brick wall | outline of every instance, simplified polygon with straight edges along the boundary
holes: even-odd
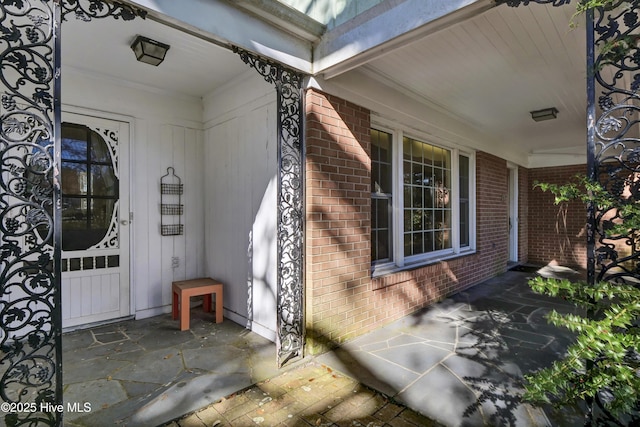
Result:
[[[452,294],[504,271],[508,256],[507,238],[508,226],[507,168],[506,161],[485,153],[477,153],[476,171],[477,201],[477,253],[407,271],[400,272],[372,279],[370,243],[370,115],[368,110],[319,91],[309,90],[306,95],[306,233],[305,282],[307,342],[307,352],[318,353],[338,343],[370,331]]]
[[[572,202],[554,205],[554,197],[550,192],[545,193],[538,188],[533,189],[535,181],[556,184],[563,184],[569,182],[577,173],[586,174],[586,166],[582,165],[529,169],[529,211],[528,220],[529,224],[528,240],[529,244],[528,257],[529,262],[543,265],[553,261],[565,266],[586,268],[586,233],[585,235],[586,211],[584,205],[580,202]]]
[[[309,89],[306,96],[306,258],[306,284],[305,288],[308,349],[314,352],[328,341],[339,341],[364,329],[369,318],[370,300],[370,182],[370,126],[369,111],[339,99]]]
[[[506,161],[495,156],[479,151],[476,155],[476,199],[477,217],[477,248],[481,256],[478,260],[482,277],[492,277],[504,271],[508,257],[508,171]]]

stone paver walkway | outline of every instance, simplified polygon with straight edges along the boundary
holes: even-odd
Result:
[[[495,278],[345,344],[339,350],[319,356],[316,360],[342,372],[447,426],[581,426],[583,421],[579,412],[569,408],[559,413],[534,407],[521,401],[520,397],[523,391],[523,375],[549,365],[563,354],[574,337],[569,331],[549,325],[544,316],[553,309],[562,313],[575,313],[577,309],[566,302],[533,293],[527,283],[530,273],[509,271]]]
[[[181,332],[169,316],[123,323],[64,335],[64,397],[67,402],[91,402],[91,414],[66,414],[65,426],[146,426],[165,425],[173,427],[210,426],[362,426],[373,427],[452,426],[582,426],[581,412],[575,408],[564,408],[561,412],[538,408],[522,403],[523,375],[548,365],[562,355],[573,338],[569,332],[549,325],[544,317],[552,308],[562,312],[574,312],[575,308],[563,302],[534,294],[526,283],[533,273],[510,271],[366,335],[357,338],[324,355],[303,360],[284,370],[275,367],[275,345],[230,321],[215,324],[199,310],[192,310],[192,330]],[[537,272],[544,275],[567,274],[571,271],[548,269]]]
[[[384,395],[360,384],[355,380],[341,374],[326,366],[312,361],[302,366],[286,372],[269,380],[261,382],[190,415],[166,425],[168,427],[221,427],[225,426],[242,427],[269,426],[330,427],[342,426],[391,427],[428,427],[440,425],[417,413],[391,401]]]
[[[64,414],[64,425],[72,427],[96,427],[109,426],[132,427],[149,427],[168,422],[179,416],[199,409],[223,397],[263,380],[280,374],[275,362],[275,344],[229,320],[219,324],[213,323],[213,313],[204,313],[200,307],[191,310],[191,330],[180,331],[177,321],[172,320],[169,314],[141,320],[133,320],[63,334],[63,374],[65,402],[91,405],[90,412],[70,412]]]

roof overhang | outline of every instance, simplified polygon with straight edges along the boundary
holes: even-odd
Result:
[[[491,0],[391,0],[379,4],[325,34],[314,49],[314,74],[321,74],[328,79],[365,64],[371,60],[392,50],[405,46],[430,34],[476,15],[495,6],[495,2]]]
[[[277,6],[273,1],[265,3],[249,0],[242,0],[235,2],[216,0],[191,0],[187,2],[171,0],[136,0],[127,2],[138,6],[148,11],[148,18],[187,32],[217,44],[228,47],[232,45],[272,59],[292,68],[307,74],[312,73],[312,40],[325,28],[284,5]]]

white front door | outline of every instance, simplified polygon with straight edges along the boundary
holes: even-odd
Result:
[[[61,152],[62,214],[62,307],[63,327],[71,327],[89,323],[105,321],[130,315],[129,260],[129,124],[125,123],[69,113],[63,114]]]

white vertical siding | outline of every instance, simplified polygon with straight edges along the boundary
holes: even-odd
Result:
[[[276,315],[276,274],[277,262],[276,239],[277,145],[275,90],[265,82],[254,71],[240,77],[237,81],[205,98],[205,142],[204,146],[205,170],[205,220],[206,274],[221,280],[225,285],[225,316],[242,324],[248,324],[253,330],[270,339],[275,339]]]
[[[188,274],[193,277],[204,277],[204,238],[203,234],[204,218],[204,147],[203,143],[204,139],[203,132],[192,129],[185,129],[185,140],[190,142],[185,147],[185,164],[190,166],[185,172],[184,181],[190,183],[189,188],[185,189],[184,199],[183,203],[189,208],[185,210],[184,220],[185,226],[185,238],[184,243],[185,254],[182,264],[185,276]]]
[[[203,180],[204,176],[202,116],[202,101],[198,99],[180,98],[124,86],[117,82],[87,76],[76,70],[63,70],[63,104],[67,110],[95,116],[127,121],[131,124],[132,136],[130,145],[131,163],[131,211],[135,214],[131,227],[131,274],[130,285],[133,298],[133,314],[140,318],[158,314],[169,311],[171,302],[171,282],[178,279],[202,277],[205,273],[204,250],[204,192]],[[182,236],[160,236],[160,178],[169,166],[174,167],[177,175],[181,177],[185,190],[181,200],[185,207],[181,219],[186,229]],[[75,307],[65,307],[63,302],[63,311],[73,316]],[[172,268],[172,257],[179,257],[179,268]]]
[[[150,259],[154,259],[153,247],[148,244],[150,237],[154,232],[147,224],[153,223],[158,219],[149,217],[158,210],[154,205],[150,205],[149,194],[158,192],[143,190],[152,188],[154,179],[145,173],[136,173],[135,170],[148,171],[150,161],[150,142],[156,139],[159,134],[154,128],[150,130],[146,120],[138,120],[134,129],[134,147],[131,156],[135,163],[131,170],[136,183],[132,192],[131,207],[134,214],[134,220],[131,226],[133,233],[132,239],[133,243],[132,248],[133,268],[131,273],[134,299],[133,303],[137,310],[141,307],[148,308],[149,294],[148,288],[153,284],[157,286],[161,284],[160,275],[157,269],[151,267]],[[145,287],[138,284],[145,283]]]
[[[275,339],[277,253],[276,249],[277,135],[276,127],[277,113],[274,88],[251,71],[205,99],[203,120],[201,100],[177,99],[116,86],[115,82],[93,82],[91,99],[86,99],[84,89],[92,83],[86,77],[76,76],[65,84],[64,103],[75,112],[126,120],[131,123],[131,209],[135,216],[131,228],[131,287],[136,316],[141,318],[169,311],[171,300],[171,281],[211,275],[225,282],[225,311],[227,316],[242,324],[250,324],[253,330],[271,339]],[[171,165],[184,184],[182,223],[186,226],[183,236],[160,236],[160,178]],[[174,257],[178,258],[178,268],[172,267]],[[62,307],[72,312],[72,307]]]
[[[135,177],[141,180],[139,186],[142,192],[132,203],[146,214],[142,219],[136,217],[136,230],[141,234],[136,240],[137,247],[144,244],[144,248],[135,251],[133,268],[138,270],[139,280],[136,284],[136,309],[138,317],[144,317],[168,310],[171,303],[171,281],[200,277],[204,275],[204,252],[203,177],[202,143],[203,139],[201,130],[180,126],[147,122],[149,137],[145,152],[146,161],[145,168],[136,173]],[[161,236],[160,231],[161,218],[160,211],[160,178],[167,173],[167,167],[173,167],[176,175],[180,177],[184,186],[184,192],[181,196],[181,202],[184,206],[184,214],[179,218],[185,230],[183,235],[173,236]],[[177,258],[177,267],[174,268],[173,257]],[[174,218],[168,217],[169,224],[173,222]]]
[[[181,176],[184,169],[176,167],[173,160],[173,136],[172,127],[168,125],[162,125],[161,127],[159,143],[156,147],[152,147],[151,152],[156,154],[156,161],[152,168],[147,172],[156,182],[156,188],[150,191],[150,201],[149,206],[155,207],[153,213],[149,218],[158,218],[154,221],[150,221],[149,227],[157,229],[153,235],[150,230],[149,244],[154,247],[153,251],[155,260],[159,260],[160,264],[156,267],[160,273],[159,284],[149,288],[149,306],[144,308],[158,307],[164,305],[165,296],[169,291],[164,288],[170,288],[173,276],[172,261],[174,254],[174,244],[177,237],[173,236],[162,236],[155,239],[155,235],[160,236],[159,227],[163,219],[160,214],[160,206],[162,198],[159,192],[160,184],[160,177],[167,173],[166,168],[170,166],[174,167],[176,175]]]

